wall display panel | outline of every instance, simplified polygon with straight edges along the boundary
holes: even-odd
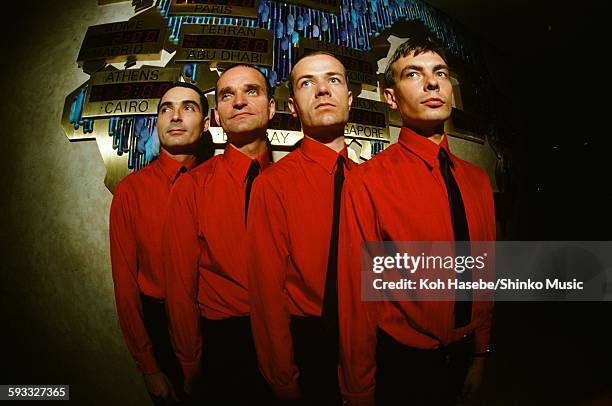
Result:
[[[466,140],[483,143],[486,125],[481,118],[486,110],[486,97],[481,97],[486,86],[486,73],[479,70],[481,59],[474,41],[448,17],[423,1],[413,0],[397,2],[341,0],[280,2],[269,0],[160,0],[131,2],[137,14],[125,21],[89,27],[76,60],[90,76],[90,80],[66,99],[62,125],[70,139],[97,139],[99,133],[115,140],[110,143],[117,160],[123,162],[123,154],[131,151],[128,170],[138,170],[155,157],[142,151],[148,139],[156,136],[155,116],[158,98],[180,72],[181,79],[195,84],[206,91],[212,91],[219,73],[235,62],[257,66],[277,90],[277,114],[270,123],[269,137],[273,148],[292,149],[303,136],[299,122],[287,108],[289,73],[297,58],[307,52],[322,50],[334,54],[344,64],[354,101],[345,133],[349,145],[361,162],[374,156],[394,141],[391,129],[402,124],[398,112],[389,109],[384,100],[380,63],[388,58],[394,37],[402,38],[414,30],[426,27],[449,49],[449,60],[457,61],[457,76],[466,79],[455,86],[457,95],[466,95],[464,103],[453,111],[453,116],[447,125],[447,134]],[[154,80],[105,80],[104,76],[111,64],[123,63],[128,76],[151,72],[142,67],[131,69],[140,60],[160,60],[160,54],[167,51],[172,55],[164,70],[172,73]],[[226,142],[222,129],[211,119],[211,134],[214,143],[220,147]],[[117,184],[120,175],[112,175],[106,186]],[[105,162],[110,162],[115,158],[106,155]]]

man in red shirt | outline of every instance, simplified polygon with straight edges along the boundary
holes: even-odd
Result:
[[[349,116],[352,94],[348,89],[345,70],[341,62],[330,54],[317,53],[307,55],[296,62],[291,73],[289,107],[294,117],[300,118],[304,137],[299,147],[277,163],[255,182],[248,226],[250,241],[249,280],[249,294],[253,332],[260,368],[277,397],[281,399],[301,399],[308,404],[336,404],[340,401],[337,376],[337,298],[336,294],[337,244],[341,191],[344,175],[354,164],[349,160],[344,139],[344,128]]]
[[[452,88],[443,49],[425,32],[409,39],[399,47],[391,59],[385,73],[386,86],[385,96],[391,108],[399,110],[403,123],[398,142],[355,170],[347,180],[343,196],[338,273],[341,369],[340,378],[343,398],[352,405],[373,404],[375,397],[377,405],[429,404],[433,405],[454,404],[460,391],[470,392],[478,386],[482,376],[484,356],[488,352],[492,306],[490,302],[452,301],[396,301],[364,302],[361,297],[361,243],[369,241],[495,241],[495,226],[493,197],[488,177],[483,170],[451,154],[444,130],[444,122],[451,116]]]
[[[270,162],[266,126],[275,113],[275,103],[267,79],[257,68],[247,65],[236,65],[224,71],[217,81],[215,118],[224,130],[228,141],[224,153],[211,159],[178,181],[171,194],[164,236],[164,264],[167,276],[167,301],[173,345],[185,375],[186,391],[202,397],[212,405],[233,405],[254,404],[266,396],[267,387],[258,370],[249,319],[250,309],[248,297],[247,254],[250,249],[247,243],[246,227],[252,183],[257,175],[268,167]]]
[[[145,384],[155,404],[165,404],[177,398],[175,393],[181,393],[180,369],[171,348],[164,305],[166,282],[162,267],[162,238],[163,214],[172,186],[182,173],[196,166],[200,137],[208,129],[208,105],[205,97],[197,87],[184,83],[175,83],[162,95],[158,110],[157,129],[161,146],[160,157],[146,167],[128,176],[117,185],[110,210],[110,241],[112,269],[119,322],[127,345],[139,369],[143,373]]]

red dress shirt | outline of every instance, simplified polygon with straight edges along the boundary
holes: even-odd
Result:
[[[170,197],[164,232],[164,265],[167,276],[167,295],[166,304],[169,317],[172,343],[187,381],[191,380],[200,369],[201,349],[200,316],[215,320],[238,316],[248,316],[250,311],[248,296],[247,255],[248,250],[245,220],[245,209],[246,175],[253,160],[229,143],[223,154],[213,157],[177,182]],[[257,158],[262,170],[269,166],[268,151]]]
[[[433,349],[459,340],[467,334],[474,333],[476,352],[483,352],[489,344],[492,302],[473,302],[471,324],[456,330],[453,326],[454,301],[420,302],[361,302],[360,265],[360,248],[362,241],[450,241],[454,239],[447,193],[444,181],[439,169],[438,153],[440,147],[448,151],[448,143],[445,135],[440,145],[403,127],[397,143],[351,173],[346,181],[343,193],[343,207],[341,217],[338,278],[341,361],[340,383],[343,397],[352,401],[371,401],[374,395],[375,377],[376,328],[380,328],[402,344],[422,349]],[[495,226],[493,196],[488,176],[477,167],[449,153],[454,166],[453,174],[461,192],[465,208],[471,241],[495,241]]]
[[[189,169],[195,165],[195,159],[181,165],[162,149],[158,159],[139,171],[129,175],[117,185],[111,205],[110,216],[110,248],[116,303],[120,325],[126,343],[141,372],[151,374],[159,371],[150,340],[144,325],[140,297],[140,293],[160,299],[165,299],[165,279],[162,267],[162,233],[165,207],[173,184],[180,174],[182,167]]]
[[[254,182],[248,225],[250,242],[249,278],[252,328],[261,371],[278,396],[284,397],[297,394],[299,390],[297,381],[298,371],[293,359],[292,340],[290,332],[290,315],[305,316],[321,316],[328,260],[333,210],[334,177],[338,152],[306,136],[300,147],[281,160]],[[340,153],[345,159],[344,171],[350,170],[355,164],[348,158],[346,146]]]

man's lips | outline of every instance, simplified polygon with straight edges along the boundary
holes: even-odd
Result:
[[[445,104],[445,103],[442,99],[436,98],[429,98],[425,100],[421,103],[429,107],[439,107]]]
[[[247,112],[242,112],[237,114],[236,114],[231,117],[232,119],[236,118],[240,118],[250,116],[254,114]]]
[[[174,134],[181,133],[185,132],[186,130],[182,128],[172,128],[168,130],[168,133]]]
[[[315,109],[324,108],[331,108],[335,107],[335,105],[331,103],[321,103],[317,105],[316,104]]]

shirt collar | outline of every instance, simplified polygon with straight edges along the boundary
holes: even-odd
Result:
[[[246,155],[233,145],[228,142],[224,151],[223,158],[228,166],[230,174],[235,181],[240,185],[242,185],[246,178],[248,170],[253,160],[253,159]],[[261,172],[270,165],[270,154],[267,148],[264,152],[255,158],[259,163]]]
[[[400,145],[409,150],[425,162],[430,169],[432,168],[439,167],[439,162],[438,155],[440,148],[443,148],[448,154],[451,160],[451,165],[454,165],[454,156],[450,151],[446,134],[445,133],[439,145],[435,143],[423,136],[418,134],[409,128],[403,127],[401,130],[398,141]]]
[[[329,174],[333,174],[339,154],[343,156],[345,160],[345,164],[348,163],[348,152],[345,144],[342,150],[338,153],[329,147],[309,137],[305,136],[302,140],[300,148],[302,152],[306,157],[322,166]]]
[[[196,162],[195,157],[183,163],[180,163],[173,158],[170,154],[161,148],[159,158],[158,156],[157,161],[162,171],[172,184],[174,183],[178,177],[180,173],[189,170],[195,166]],[[186,169],[182,170],[183,166]]]

